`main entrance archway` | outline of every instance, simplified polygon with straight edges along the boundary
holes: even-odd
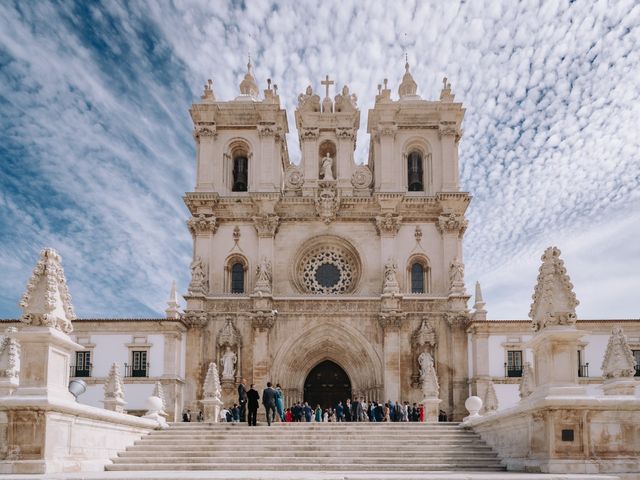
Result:
[[[349,378],[345,371],[337,364],[329,360],[325,360],[314,367],[309,373],[304,383],[304,399],[313,409],[319,404],[323,409],[330,408],[335,408],[339,400],[345,402],[347,398],[351,398],[351,383]]]

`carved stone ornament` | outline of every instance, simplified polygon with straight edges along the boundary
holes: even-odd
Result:
[[[533,372],[530,362],[526,362],[523,366],[522,375],[519,386],[519,393],[521,400],[527,397],[534,391],[535,387]]]
[[[354,188],[359,189],[366,189],[370,188],[373,180],[373,176],[371,171],[369,167],[365,165],[360,165],[356,167],[351,179],[351,182]]]
[[[285,188],[288,190],[299,190],[303,187],[304,183],[304,175],[302,169],[294,165],[288,167],[285,173]]]
[[[258,331],[266,331],[270,330],[273,326],[275,322],[276,316],[276,311],[259,311],[257,312],[253,312],[250,314],[253,328]]]
[[[237,245],[241,237],[241,232],[239,226],[236,225],[234,228],[232,235],[234,242]]]
[[[396,133],[398,128],[396,124],[380,124],[380,125],[377,132],[380,137],[385,136],[395,136]]]
[[[215,96],[212,87],[213,82],[212,79],[208,79],[207,83],[204,85],[204,89],[203,94],[201,97],[202,103],[212,103],[216,101]]]
[[[257,127],[259,136],[262,137],[274,136],[279,135],[280,131],[276,124],[271,122],[272,123],[260,123]]]
[[[300,94],[298,97],[298,110],[301,111],[320,112],[320,99],[319,95],[313,93],[313,90],[311,86],[308,86],[305,92]]]
[[[496,412],[499,408],[499,404],[493,382],[489,382],[486,390],[483,404],[484,410],[486,414],[492,414]]]
[[[19,303],[22,310],[20,321],[27,325],[52,327],[69,334],[73,329],[71,322],[76,319],[59,254],[54,249],[43,249],[40,254],[40,258],[33,270],[32,275],[27,284],[27,288]]]
[[[452,213],[446,214],[441,214],[438,219],[437,227],[441,233],[457,233],[461,236],[467,228],[468,222],[463,215]]]
[[[340,128],[336,128],[336,135],[338,139],[342,139],[353,140],[355,137],[355,132],[353,128],[344,128],[338,127]]]
[[[444,320],[448,323],[449,326],[454,327],[460,326],[462,327],[466,326],[469,320],[469,315],[463,312],[453,313],[445,312],[443,315]]]
[[[220,400],[222,392],[220,381],[219,374],[217,366],[215,362],[210,362],[208,370],[205,379],[203,387],[203,395],[205,399],[215,399]]]
[[[421,228],[418,224],[415,228],[414,236],[418,244],[419,243],[420,243],[423,236],[423,233]]]
[[[419,327],[413,332],[411,339],[412,346],[417,350],[421,350],[427,347],[433,348],[436,344],[436,334],[433,328],[427,320],[428,319],[423,319]]]
[[[422,390],[425,398],[437,398],[439,395],[439,385],[437,375],[434,364],[434,360],[431,354],[427,352],[422,352],[419,357],[418,360],[420,367],[420,381],[422,386]]]
[[[280,219],[277,215],[273,214],[263,214],[252,217],[255,227],[259,237],[271,237],[275,236],[279,226]]]
[[[300,137],[302,141],[309,140],[316,140],[319,136],[319,128],[302,128],[300,131]],[[319,96],[318,98],[318,110],[319,108]]]
[[[579,303],[573,291],[573,287],[563,262],[560,258],[560,250],[556,247],[548,247],[541,258],[542,262],[532,298],[533,300],[529,314],[532,321],[532,328],[536,331],[551,325],[574,326],[577,319],[575,309]]]
[[[215,138],[217,135],[217,128],[215,122],[198,122],[194,127],[193,131],[193,135],[194,139],[199,140],[204,137],[205,138]]]
[[[384,266],[383,293],[386,294],[399,294],[399,286],[396,275],[398,268],[397,264],[394,259],[390,257]]]
[[[334,181],[320,181],[318,190],[316,193],[315,203],[316,211],[325,224],[329,224],[335,219],[339,206],[339,199],[337,190]]]
[[[206,312],[197,310],[189,310],[185,312],[183,318],[183,322],[190,328],[202,328],[206,326],[208,322],[208,316]]]
[[[397,235],[398,232],[402,224],[402,216],[395,214],[389,213],[384,214],[386,215],[376,216],[375,219],[375,224],[378,235]]]
[[[208,292],[208,268],[199,255],[194,260],[190,265],[192,277],[188,290],[190,295],[206,295]]]
[[[0,381],[4,378],[11,380],[16,380],[19,378],[20,368],[20,343],[9,335],[2,335],[0,338]],[[16,327],[8,327],[5,332],[9,334],[17,332]]]
[[[603,377],[609,379],[618,378],[633,377],[635,373],[635,360],[631,349],[628,344],[625,336],[621,327],[613,327],[612,334],[609,339],[602,366]]]
[[[239,369],[240,353],[242,342],[241,334],[235,326],[231,317],[227,317],[225,324],[218,334],[217,342],[219,355],[219,361],[223,368],[222,377],[223,381],[227,380],[234,381],[236,373]]]
[[[335,112],[355,112],[357,109],[357,97],[355,94],[351,94],[347,85],[346,84],[343,88],[341,93],[335,96],[335,107],[334,105]],[[340,136],[338,133],[338,139]]]
[[[400,312],[384,312],[379,315],[378,319],[380,325],[384,331],[393,330],[399,330],[403,321],[406,317],[406,313]]]
[[[254,291],[256,293],[271,294],[272,290],[272,265],[270,261],[268,261],[266,257],[263,257],[259,264],[257,265],[256,270],[256,281]]]
[[[216,217],[212,215],[206,215],[201,213],[196,216],[191,217],[187,222],[187,226],[192,234],[200,234],[215,233],[218,227],[218,223]]]
[[[321,244],[307,250],[296,265],[297,284],[304,293],[325,295],[352,293],[356,285],[359,274],[358,263],[354,257],[353,253],[339,245],[330,244]],[[321,269],[331,269],[335,274],[333,278],[321,278]]]

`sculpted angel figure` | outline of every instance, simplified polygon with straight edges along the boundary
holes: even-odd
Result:
[[[328,152],[322,160],[321,170],[322,180],[334,180],[332,169],[333,161]]]
[[[233,379],[235,374],[235,365],[237,362],[237,355],[233,352],[231,348],[228,347],[222,357],[223,370],[222,377],[225,379]]]

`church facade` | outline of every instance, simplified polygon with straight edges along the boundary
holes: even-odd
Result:
[[[314,403],[321,392],[333,399],[355,396],[381,401],[422,401],[419,356],[426,351],[435,361],[442,409],[458,420],[463,416],[469,378],[466,325],[469,319],[463,273],[462,239],[467,225],[464,213],[472,197],[459,187],[458,151],[464,107],[455,101],[446,78],[439,101],[422,100],[407,65],[396,99],[384,81],[368,114],[369,156],[367,164],[357,165],[353,157],[361,118],[355,97],[346,86],[331,99],[329,77],[322,81],[324,99],[309,87],[298,98],[295,120],[302,157],[299,166],[290,163],[285,135],[289,130],[286,112],[280,105],[277,87],[269,85],[261,100],[250,66],[240,86],[241,94],[232,101],[217,101],[209,84],[201,100],[191,108],[197,152],[196,188],[183,197],[192,216],[188,223],[193,239],[192,279],[186,298],[187,341],[185,403],[194,406],[201,395],[202,382],[210,361],[223,365],[222,382],[227,402],[232,400],[241,377],[261,387],[268,381],[282,385],[287,403],[306,400]]]

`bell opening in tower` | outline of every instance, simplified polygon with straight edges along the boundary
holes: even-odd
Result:
[[[243,156],[239,156],[234,158],[233,165],[233,180],[232,191],[237,192],[247,192],[248,176],[248,161],[247,157]]]
[[[423,174],[422,155],[418,152],[414,152],[416,151],[410,153],[407,159],[408,163],[408,191],[424,191],[423,180]]]

